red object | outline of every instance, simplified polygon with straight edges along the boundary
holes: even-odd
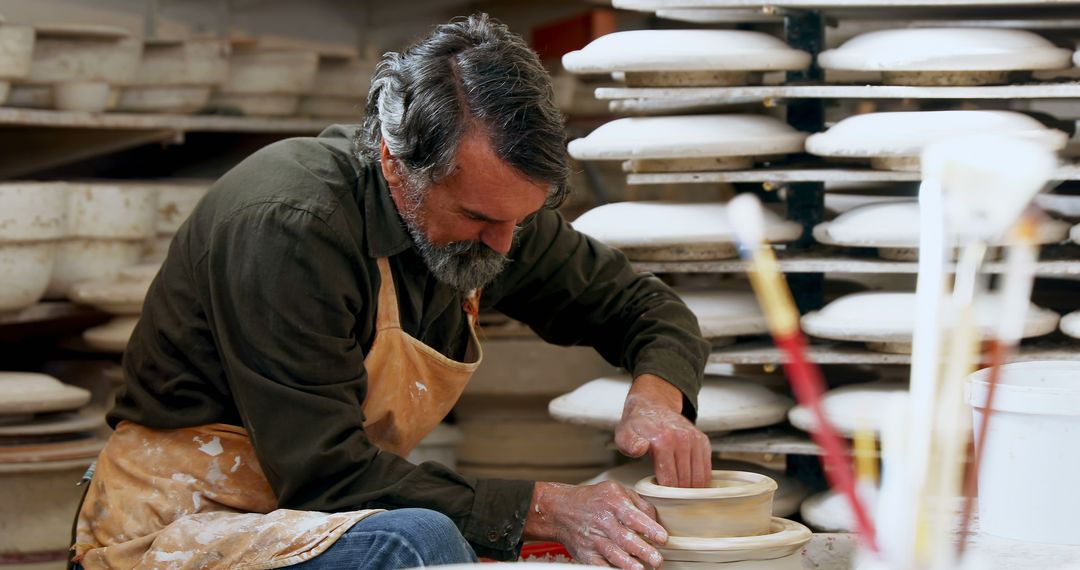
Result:
[[[562,544],[553,542],[538,542],[536,543],[527,543],[523,546],[520,558],[523,561],[543,561],[558,557],[565,557],[568,562],[573,560],[570,554]]]
[[[843,459],[848,456],[847,444],[825,418],[821,403],[825,387],[819,368],[805,359],[807,343],[801,331],[797,330],[787,335],[774,335],[774,342],[787,356],[784,368],[797,400],[812,411],[819,429],[811,431],[812,438],[824,451],[825,474],[831,485],[845,495],[853,509],[859,534],[873,552],[878,552],[873,523],[856,493],[855,480],[851,465]]]
[[[531,44],[542,60],[557,59],[566,53],[583,48],[591,41],[603,35],[616,31],[616,19],[614,9],[596,8],[569,18],[534,28],[531,34]]]

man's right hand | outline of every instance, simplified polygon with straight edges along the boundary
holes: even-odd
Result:
[[[554,540],[565,546],[575,560],[585,564],[617,567],[626,570],[642,570],[646,567],[658,568],[662,562],[660,554],[646,539],[654,544],[665,545],[668,536],[664,528],[657,522],[655,509],[634,492],[617,483],[607,482],[589,486],[575,486],[555,483],[537,482],[526,521],[525,534],[530,539]]]

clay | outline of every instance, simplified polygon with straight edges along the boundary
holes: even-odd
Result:
[[[142,240],[86,239],[65,239],[56,243],[55,259],[50,280],[45,294],[47,298],[56,299],[67,298],[70,290],[75,284],[83,281],[114,277],[122,269],[136,264],[141,256],[143,245]]]
[[[699,395],[697,427],[707,433],[711,433],[771,425],[782,420],[792,404],[791,400],[754,383],[739,379],[706,377]],[[621,418],[625,399],[630,389],[631,378],[627,375],[596,379],[551,401],[548,408],[551,415],[559,420],[611,430],[616,426]]]
[[[122,316],[113,319],[105,324],[87,329],[81,334],[87,345],[94,349],[110,353],[123,353],[139,319],[139,316]]]
[[[604,124],[585,137],[569,142],[568,152],[578,160],[632,160],[762,156],[801,152],[807,134],[796,130],[778,119],[769,116],[740,114],[696,115],[621,118]]]
[[[50,283],[58,247],[54,241],[20,243],[0,243],[0,273],[3,277],[0,281],[0,314],[18,311],[36,303],[44,296]]]
[[[657,509],[657,521],[668,531],[670,536],[711,538],[728,537],[746,537],[766,534],[770,531],[772,499],[778,484],[769,477],[755,473],[732,471],[713,471],[709,488],[690,488],[668,487],[657,485],[654,476],[645,477],[635,485],[634,490]]]
[[[52,240],[66,236],[66,214],[68,203],[67,189],[65,183],[47,182],[0,182],[0,243]]]
[[[635,30],[606,34],[594,40],[581,50],[568,53],[562,59],[564,67],[572,73],[648,72],[663,71],[736,71],[796,70],[805,69],[810,63],[810,54],[793,49],[776,37],[761,32],[740,30]]]
[[[85,405],[89,400],[91,395],[89,391],[62,383],[58,379],[43,374],[20,372],[0,372],[0,393],[4,393],[4,398],[0,400],[0,414],[16,414],[39,413],[72,410]]]
[[[670,536],[667,545],[658,548],[665,560],[689,562],[724,563],[754,560],[770,561],[797,554],[810,539],[812,535],[811,531],[803,525],[793,521],[774,517],[771,521],[769,533],[757,536],[712,538],[682,537]]]
[[[829,390],[824,396],[823,405],[824,413],[832,425],[844,436],[852,437],[858,429],[867,429],[879,434],[885,413],[885,408],[893,394],[907,392],[907,384],[903,382],[881,381],[845,386]],[[808,432],[815,430],[816,422],[810,410],[797,405],[788,412],[788,420],[797,428]]]

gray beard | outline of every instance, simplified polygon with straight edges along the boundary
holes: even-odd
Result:
[[[459,241],[440,246],[431,243],[420,229],[412,221],[405,219],[406,227],[426,265],[437,280],[459,291],[466,292],[481,288],[489,283],[504,270],[509,261],[507,257],[478,242]]]

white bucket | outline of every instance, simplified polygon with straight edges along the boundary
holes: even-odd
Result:
[[[979,515],[981,528],[986,533],[1023,541],[1076,545],[1080,545],[1080,526],[1075,523],[1075,514],[1080,511],[1080,493],[1077,488],[1077,475],[1080,471],[1080,362],[1063,361],[1016,362],[1002,367],[979,476]],[[972,406],[975,427],[981,424],[988,388],[989,368],[973,373],[970,378],[969,402]]]

